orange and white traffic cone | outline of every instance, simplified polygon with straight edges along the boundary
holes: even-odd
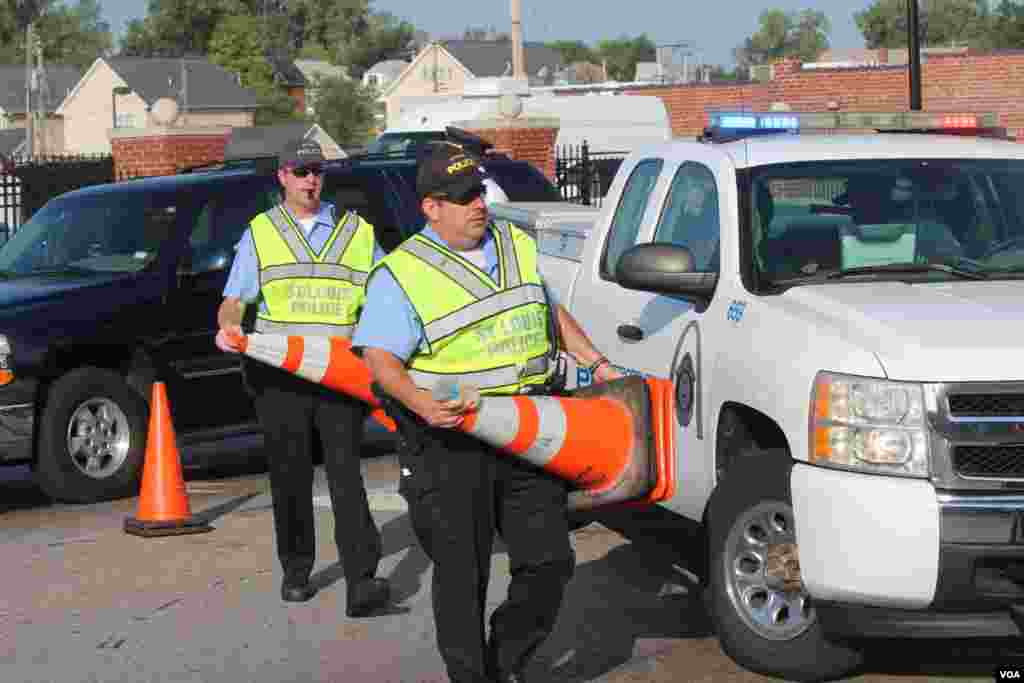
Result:
[[[213,526],[192,517],[186,493],[181,464],[164,383],[155,382],[152,390],[151,409],[141,489],[136,516],[125,519],[124,530],[129,534],[147,537],[190,534],[212,531]]]
[[[241,352],[255,359],[319,384],[362,400],[375,408],[369,415],[392,432],[396,427],[393,420],[385,414],[371,389],[372,375],[363,360],[351,352],[351,340],[342,337],[298,336],[256,333],[244,336],[239,342]]]
[[[668,498],[674,489],[674,424],[670,405],[671,383],[667,380],[632,376],[584,389],[572,397],[528,396],[483,396],[476,410],[468,413],[458,429],[571,482],[576,490],[571,494],[569,508],[578,510],[631,500],[654,502]],[[252,334],[240,346],[244,354],[337,391],[355,396],[378,408],[372,415],[394,430],[394,423],[379,410],[380,403],[371,391],[372,375],[363,361],[352,352],[349,339]]]

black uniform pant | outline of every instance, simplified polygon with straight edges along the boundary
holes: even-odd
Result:
[[[399,458],[403,469],[400,490],[409,504],[411,521],[419,542],[434,565],[432,598],[438,644],[452,683],[474,683],[490,681],[495,673],[521,670],[553,628],[568,580],[576,564],[570,542],[566,510],[567,485],[562,481],[456,431],[423,428],[420,449],[404,449]],[[495,529],[507,546],[511,567],[511,581],[507,598],[491,615],[489,641],[485,639],[484,618]]]
[[[314,506],[312,501],[314,439],[319,431],[330,497],[335,519],[335,539],[348,586],[374,576],[382,553],[380,536],[370,511],[360,467],[360,448],[368,407],[362,402],[272,367],[246,359],[246,380],[254,399],[259,419],[264,430],[278,555],[286,578],[304,582],[310,576],[315,560]]]

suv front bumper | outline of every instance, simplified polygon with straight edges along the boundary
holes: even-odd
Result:
[[[36,417],[36,390],[37,384],[36,380],[18,379],[9,385],[0,389],[0,464],[29,461],[32,457],[32,448]]]

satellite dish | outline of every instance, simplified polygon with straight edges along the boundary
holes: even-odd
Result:
[[[501,116],[510,119],[518,117],[522,112],[523,108],[523,104],[521,99],[517,94],[507,93],[500,96],[498,100],[498,111]]]
[[[164,126],[170,126],[176,121],[179,115],[179,106],[175,100],[167,97],[157,99],[151,108],[151,116],[155,123]]]

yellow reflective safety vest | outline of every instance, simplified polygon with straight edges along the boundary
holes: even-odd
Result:
[[[530,236],[507,223],[488,225],[496,246],[499,266],[498,282],[456,252],[420,234],[410,237],[373,268],[387,268],[409,299],[424,326],[424,341],[408,363],[408,372],[419,387],[429,389],[443,380],[454,380],[477,387],[482,394],[512,394],[547,381],[553,371],[549,359],[552,348],[548,327],[549,311],[537,265],[537,246]]]
[[[365,284],[373,262],[375,239],[373,227],[354,212],[347,212],[337,224],[318,255],[309,244],[303,231],[283,206],[279,205],[253,218],[250,225],[258,262],[260,290],[266,306],[257,316],[254,327],[257,332],[298,335],[340,336],[351,337],[365,298]]]

